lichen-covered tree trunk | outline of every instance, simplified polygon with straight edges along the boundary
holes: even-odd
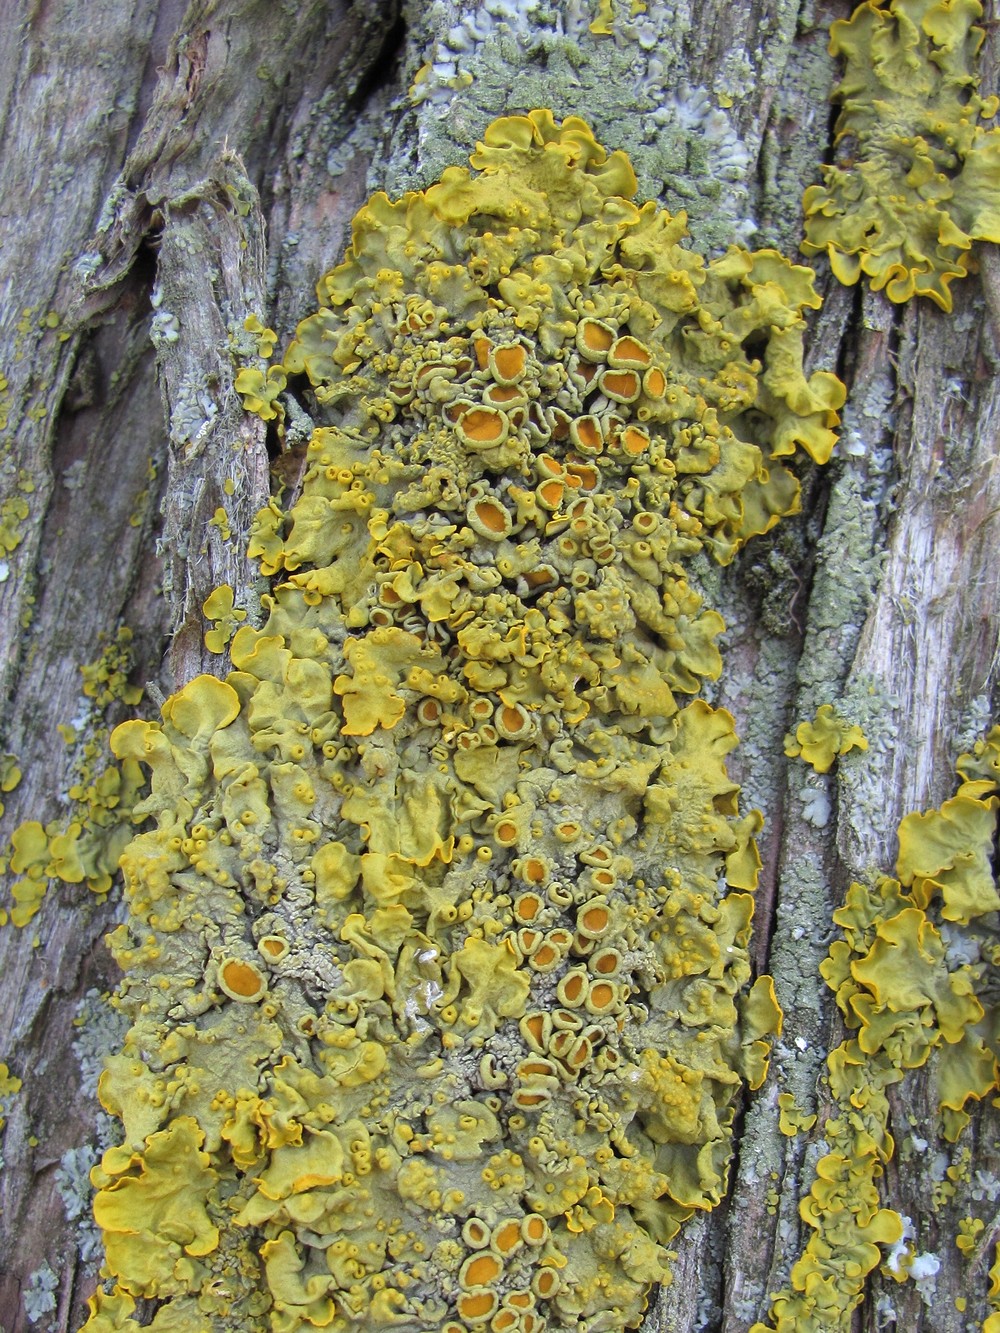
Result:
[[[295,495],[303,467],[303,425],[290,415],[283,439],[245,408],[233,384],[242,365],[260,366],[259,327],[276,329],[280,351],[315,304],[315,281],[342,258],[352,216],[371,192],[424,188],[467,158],[491,120],[539,107],[585,118],[604,147],[628,152],[644,199],[687,213],[694,248],[711,257],[738,243],[799,258],[802,193],[831,157],[829,24],[852,10],[839,0],[615,0],[382,3],[111,0],[16,3],[0,29],[2,282],[0,317],[0,603],[4,840],[25,820],[64,827],[88,813],[110,831],[118,792],[102,780],[110,728],[129,716],[154,717],[164,696],[227,661],[205,648],[203,600],[224,584],[257,625],[264,582],[246,552],[252,518],[274,491]],[[696,571],[727,626],[713,703],[732,712],[741,744],[728,761],[745,809],[764,812],[752,953],[759,972],[771,972],[785,1017],[766,1083],[742,1100],[726,1199],[679,1232],[671,1284],[650,1302],[646,1330],[745,1332],[767,1312],[810,1236],[798,1209],[813,1183],[833,1105],[824,1062],[845,1031],[821,971],[849,883],[894,873],[899,819],[951,796],[954,763],[1000,711],[1000,466],[1000,264],[985,244],[974,251],[979,271],[955,284],[953,312],[837,283],[822,257],[815,262],[825,304],[810,322],[806,370],[838,370],[849,391],[833,461],[801,468],[802,512],[750,542],[729,567]],[[78,1330],[101,1269],[87,1174],[116,1130],[95,1099],[101,1060],[120,1046],[123,1028],[102,998],[119,979],[103,938],[124,916],[118,885],[71,867],[33,915],[30,887],[3,899],[11,919],[0,930],[0,1145],[0,1328]],[[919,1282],[874,1271],[860,1313],[862,1327],[941,1332],[981,1326],[997,1228],[997,1113],[987,1098],[956,1144],[938,1136],[935,1089],[920,1068],[890,1091],[896,1153],[880,1183],[882,1202],[908,1217]],[[868,738],[824,775],[785,753],[785,735],[828,703]],[[997,18],[987,2],[979,73],[985,93],[996,84]],[[954,1242],[965,1217],[983,1219],[964,1252]]]

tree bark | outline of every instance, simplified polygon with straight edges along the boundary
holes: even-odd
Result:
[[[743,241],[795,256],[801,235],[800,196],[830,152],[828,23],[851,12],[841,0],[681,0],[601,35],[588,30],[598,6],[561,0],[552,22],[511,8],[377,4],[148,0],[18,0],[0,33],[0,140],[2,447],[0,556],[0,747],[16,756],[24,778],[4,799],[6,836],[24,819],[65,820],[71,786],[103,766],[93,755],[128,708],[83,694],[80,667],[98,659],[121,626],[132,630],[132,680],[147,686],[141,716],[198,672],[220,670],[203,643],[202,601],[217,584],[230,583],[252,615],[264,585],[245,553],[250,522],[280,479],[294,485],[297,449],[277,458],[277,441],[242,406],[232,381],[254,350],[243,320],[255,314],[284,344],[314,304],[314,282],[341,257],[352,215],[372,190],[423,187],[466,157],[494,116],[542,106],[591,119],[600,142],[631,153],[643,195],[689,211],[694,244],[713,253]],[[849,389],[838,455],[806,478],[802,514],[752,542],[732,567],[703,575],[727,624],[716,702],[733,712],[742,745],[730,761],[744,808],[764,811],[754,948],[758,969],[772,972],[786,1020],[766,1084],[743,1108],[726,1203],[681,1231],[672,1282],[650,1308],[646,1333],[743,1332],[765,1312],[806,1240],[797,1205],[810,1187],[828,1095],[822,1084],[825,1055],[843,1036],[833,999],[817,972],[832,937],[831,917],[853,877],[892,872],[898,819],[950,795],[954,757],[999,714],[1000,472],[997,462],[1000,265],[980,246],[980,273],[955,286],[954,314],[839,285],[817,264],[826,303],[813,324],[808,368],[838,368]],[[0,1055],[24,1086],[7,1097],[0,1190],[0,1327],[77,1330],[99,1274],[91,1224],[72,1210],[87,1191],[67,1154],[108,1142],[94,1087],[100,1056],[122,1038],[97,996],[117,983],[103,937],[122,914],[114,890],[102,900],[81,886],[54,888],[27,929],[0,929]],[[968,1177],[942,1205],[940,1144],[914,1151],[915,1130],[928,1139],[933,1098],[919,1069],[903,1084],[892,1109],[899,1151],[882,1193],[916,1225],[915,1248],[940,1258],[935,1293],[875,1276],[860,1314],[861,1327],[947,1333],[986,1316],[986,1261],[973,1276],[953,1240],[962,1215],[994,1206],[994,1191],[976,1173],[996,1170],[997,1111],[978,1105],[963,1143],[973,1149]],[[828,702],[865,723],[869,752],[842,760],[837,777],[812,777],[783,754],[784,733]],[[778,1092],[820,1115],[819,1129],[790,1138],[778,1131]],[[988,2],[981,86],[994,87],[999,31]],[[231,535],[209,522],[223,508]]]

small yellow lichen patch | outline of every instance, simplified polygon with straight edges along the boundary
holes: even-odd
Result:
[[[215,623],[212,629],[206,632],[204,636],[205,645],[210,652],[222,654],[239,624],[247,618],[247,611],[235,607],[234,592],[230,585],[221,585],[212,592],[202,605],[202,613]]]
[[[120,703],[136,705],[144,694],[142,688],[127,683],[132,666],[132,632],[122,627],[96,660],[81,667],[83,695],[93,704],[93,720],[74,766],[76,779],[66,793],[72,806],[69,819],[43,826],[37,821],[26,821],[12,834],[9,866],[19,878],[10,887],[14,905],[8,917],[15,925],[24,927],[38,911],[51,878],[71,885],[83,884],[101,898],[109,891],[118,859],[131,834],[131,811],[143,778],[137,764],[98,768],[106,759],[107,729],[100,724],[100,714]],[[76,729],[62,724],[58,729],[67,745],[76,745],[79,739]],[[5,780],[12,786],[5,788],[0,780],[0,791],[12,789],[20,775],[15,767],[7,766]]]
[[[114,639],[108,643],[98,659],[81,667],[84,694],[95,701],[97,707],[105,707],[116,699],[134,707],[141,700],[143,692],[142,687],[128,684],[128,675],[133,665],[132,650],[132,631],[126,627],[120,627]]]
[[[272,366],[265,372],[253,367],[245,367],[240,370],[234,382],[234,388],[241,396],[245,409],[258,415],[265,421],[273,420],[284,413],[279,400],[287,385],[287,377],[280,367]]]
[[[270,359],[278,340],[276,332],[272,329],[265,326],[257,316],[251,314],[244,321],[244,330],[256,336],[257,351],[259,356],[266,360]]]
[[[0,754],[0,793],[8,793],[16,789],[22,779],[22,772],[18,764],[16,756],[12,754]],[[4,810],[4,804],[0,800],[0,815]]]
[[[859,726],[850,724],[837,715],[831,704],[819,705],[813,720],[800,723],[793,734],[785,735],[784,753],[790,757],[800,757],[820,774],[828,772],[837,758],[856,748],[867,751],[868,742]]]
[[[589,31],[596,35],[609,35],[613,34],[614,10],[614,0],[598,0],[597,15],[589,26]]]
[[[810,256],[826,251],[838,280],[850,284],[867,275],[874,290],[884,290],[892,301],[903,302],[915,294],[927,296],[945,311],[952,308],[951,282],[969,271],[973,240],[1000,241],[1000,209],[996,186],[1000,165],[1000,129],[984,129],[978,122],[995,114],[998,99],[978,96],[974,62],[985,33],[973,23],[984,12],[978,0],[868,0],[847,20],[832,24],[830,53],[846,58],[846,72],[834,95],[842,106],[836,129],[837,141],[848,147],[844,159],[823,169],[824,185],[808,187],[803,200],[806,238],[801,249]]]
[[[33,918],[39,909],[49,883],[49,848],[48,835],[42,825],[36,821],[26,821],[15,830],[11,839],[12,851],[9,862],[10,869],[17,875],[25,877],[14,882],[11,889],[14,906],[9,914],[14,926],[23,927]]]
[[[979,1239],[985,1229],[985,1224],[982,1219],[971,1217],[960,1218],[958,1234],[955,1239],[956,1246],[967,1258],[972,1256],[976,1250]]]
[[[794,1137],[798,1133],[807,1131],[813,1127],[817,1120],[817,1114],[807,1114],[798,1106],[793,1093],[780,1093],[778,1099],[779,1111],[779,1126],[780,1132],[790,1137]]]
[[[229,541],[231,537],[231,530],[229,517],[225,509],[221,506],[216,508],[213,517],[208,522],[210,527],[215,527],[223,541]]]
[[[11,554],[20,544],[23,533],[22,524],[28,519],[30,512],[29,504],[20,496],[11,496],[0,507],[0,554]]]
[[[0,1130],[2,1130],[5,1123],[4,1112],[5,1108],[5,1099],[9,1098],[19,1092],[22,1086],[22,1080],[16,1076],[11,1074],[7,1064],[0,1061]]]

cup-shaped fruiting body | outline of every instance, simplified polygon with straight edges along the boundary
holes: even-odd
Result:
[[[832,24],[830,51],[846,60],[846,71],[833,96],[841,105],[835,137],[847,147],[842,157],[823,169],[824,184],[810,186],[804,194],[805,228],[804,254],[827,253],[836,278],[850,285],[864,275],[893,301],[903,302],[915,294],[927,296],[946,312],[952,308],[951,282],[969,272],[973,240],[1000,241],[1000,217],[996,183],[1000,169],[1000,130],[979,124],[996,113],[997,97],[980,98],[974,66],[985,33],[973,23],[983,12],[979,0],[892,0],[889,5],[867,0],[849,18]]]
[[[159,723],[129,723],[114,734],[118,758],[151,776],[122,859],[130,917],[113,937],[132,1032],[101,1096],[123,1123],[126,1144],[105,1159],[100,1216],[121,1174],[140,1183],[167,1150],[201,1173],[190,1187],[199,1226],[161,1239],[173,1275],[163,1318],[260,1333],[324,1326],[403,1330],[636,1328],[682,1221],[722,1197],[740,1082],[759,1084],[778,1015],[772,992],[749,986],[750,893],[755,875],[754,818],[740,818],[724,758],[735,743],[730,715],[692,697],[719,672],[721,619],[685,581],[684,562],[704,550],[722,562],[798,504],[792,453],[828,456],[843,389],[831,374],[801,371],[805,313],[818,305],[809,273],[772,252],[736,250],[708,263],[684,247],[684,220],[630,201],[636,183],[624,154],[604,152],[583,122],[538,111],[491,125],[472,164],[395,203],[378,194],[358,213],[346,261],[319,282],[321,308],[301,323],[280,373],[310,378],[321,420],[308,445],[301,491],[286,515],[274,501],[258,518],[250,549],[271,582],[261,626],[236,628],[227,680],[199,677],[165,703]],[[121,1294],[156,1294],[122,1260],[114,1272]]]
[[[277,962],[284,958],[289,952],[290,948],[289,942],[285,937],[277,935],[264,935],[258,941],[257,947],[263,958],[269,962]]]
[[[230,998],[240,1002],[249,1003],[254,1002],[262,998],[266,990],[266,977],[261,968],[251,960],[234,957],[221,960],[217,967],[217,978],[220,989]]]

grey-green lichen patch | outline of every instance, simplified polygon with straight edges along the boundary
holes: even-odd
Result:
[[[380,188],[385,168],[384,156],[379,150],[386,136],[386,126],[405,104],[406,98],[392,97],[390,88],[383,88],[376,91],[366,103],[363,113],[347,119],[346,133],[328,148],[326,163],[328,173],[333,180],[344,175],[359,161],[368,162],[368,192]]]
[[[108,1053],[119,1048],[128,1023],[118,1010],[110,1004],[110,997],[93,988],[86,993],[77,1006],[74,1021],[76,1032],[73,1043],[73,1052],[81,1071],[81,1085],[87,1094],[96,1097],[98,1079],[104,1068],[104,1061]]]
[[[48,1330],[51,1326],[51,1315],[55,1312],[57,1304],[56,1294],[59,1288],[59,1278],[46,1260],[41,1267],[30,1274],[24,1289],[22,1298],[24,1313],[31,1324],[39,1330]]]
[[[80,1147],[67,1150],[62,1156],[55,1172],[55,1180],[67,1220],[73,1224],[78,1252],[82,1262],[91,1264],[100,1259],[102,1248],[100,1231],[93,1218],[93,1206],[94,1190],[90,1180],[90,1172],[97,1163],[99,1154],[92,1145],[87,1144]],[[113,1124],[107,1113],[99,1112],[109,1131]]]
[[[826,25],[809,29],[804,24],[787,54],[787,61],[773,80],[774,94],[761,151],[762,193],[759,208],[760,237],[788,254],[797,250],[802,234],[801,217],[788,201],[800,198],[806,186],[815,179],[817,162],[821,160],[828,141],[829,108],[828,101],[835,77],[835,65],[827,51],[828,34]]]
[[[996,703],[989,693],[981,693],[972,698],[966,706],[960,718],[953,742],[954,758],[971,749],[976,740],[987,730],[993,718],[997,716],[998,710]]]
[[[870,469],[848,457],[835,470],[825,526],[818,545],[816,570],[807,625],[809,651],[804,654],[800,670],[800,710],[804,713],[830,701],[831,691],[838,694],[876,590],[884,558],[879,543],[882,528],[877,491],[873,493]]]
[[[102,1251],[101,1233],[93,1217],[94,1188],[89,1174],[99,1159],[100,1153],[120,1141],[120,1124],[100,1105],[97,1095],[98,1081],[108,1057],[121,1047],[127,1027],[126,1019],[110,1002],[110,997],[92,988],[82,998],[76,1008],[74,1019],[75,1034],[72,1047],[80,1072],[80,1092],[90,1105],[94,1128],[93,1141],[65,1151],[55,1172],[55,1180],[67,1219],[73,1226],[77,1251],[82,1262],[91,1265],[100,1259]]]
[[[765,837],[772,815],[780,808],[784,793],[784,779],[782,767],[771,762],[775,737],[780,735],[787,725],[788,702],[794,690],[797,657],[788,643],[776,638],[764,637],[755,656],[745,668],[728,659],[722,702],[737,714],[741,744],[736,759],[742,789],[750,806],[761,810],[765,820]]]
[[[754,235],[756,228],[748,187],[751,154],[724,106],[747,90],[753,67],[747,52],[734,52],[721,81],[732,93],[689,86],[683,77],[683,46],[692,22],[689,5],[649,4],[643,13],[615,20],[609,34],[591,33],[589,6],[494,3],[468,13],[457,5],[439,0],[418,15],[410,59],[418,64],[410,92],[412,109],[401,117],[391,156],[392,168],[378,182],[391,195],[430,183],[499,115],[544,105],[588,118],[599,137],[617,142],[630,154],[641,197],[661,200],[673,211],[687,209],[695,246],[710,253]]]
[[[769,961],[780,1000],[795,1008],[795,1025],[774,1048],[774,1066],[779,1087],[793,1093],[796,1103],[810,1113],[815,1109],[816,1084],[828,1043],[827,1005],[818,988],[803,987],[802,978],[815,975],[828,941],[829,926],[807,924],[828,922],[833,907],[828,860],[832,853],[829,815],[836,793],[830,778],[807,780],[803,772],[789,775],[787,820],[805,836],[818,826],[803,850],[788,853],[781,867],[783,891],[778,903]],[[811,590],[804,649],[797,668],[797,712],[806,717],[823,703],[839,700],[877,582],[879,561],[875,553],[883,529],[879,503],[886,485],[880,459],[873,459],[871,449],[862,457],[848,457],[835,464],[820,550],[829,552],[829,566],[819,556],[819,572]],[[760,1102],[751,1109],[746,1122],[748,1132],[758,1133],[775,1170],[785,1171],[787,1154],[798,1155],[800,1138],[788,1141],[778,1134],[777,1118]],[[799,1244],[803,1228],[795,1200],[779,1197],[779,1253],[788,1256]],[[756,1184],[741,1168],[735,1200],[755,1194]],[[825,1149],[811,1141],[804,1167],[788,1167],[810,1179],[809,1166]],[[779,680],[783,699],[791,698],[796,689],[786,673]],[[770,691],[766,671],[758,671],[757,690]],[[756,1279],[745,1265],[740,1280],[753,1284]],[[786,833],[786,840],[794,849],[801,839]],[[762,1283],[754,1289],[757,1300],[766,1296]],[[780,653],[780,643],[768,648],[765,653]],[[753,718],[758,708],[750,707],[747,715]],[[783,1281],[780,1266],[773,1276]],[[788,717],[782,730],[795,719]]]
[[[868,869],[871,848],[879,844],[885,822],[884,771],[876,758],[890,753],[897,742],[900,731],[901,701],[886,689],[885,682],[866,672],[852,675],[837,706],[839,714],[860,726],[868,742],[868,753],[853,752],[840,760],[837,777],[844,798],[842,806],[845,817],[841,822],[840,837],[852,864]]]
[[[150,322],[150,338],[158,352],[162,352],[168,345],[178,342],[180,335],[180,325],[177,315],[163,305],[162,291],[155,285],[149,298],[154,312]]]
[[[772,963],[777,994],[796,1014],[796,1031],[787,1033],[784,1043],[775,1048],[776,1063],[783,1073],[783,1054],[795,1061],[809,1049],[823,1048],[825,1005],[820,990],[803,990],[801,977],[815,974],[817,956],[822,956],[821,942],[816,939],[817,929],[801,923],[825,921],[829,914],[830,894],[825,864],[819,853],[809,848],[802,851],[783,872],[787,891],[779,900],[777,910],[777,928],[772,951]],[[800,1090],[793,1085],[792,1091],[799,1095]]]
[[[784,1176],[795,1178],[800,1174],[807,1150],[804,1136],[792,1142],[779,1133],[775,1108],[777,1088],[786,1085],[790,1070],[796,1073],[796,1050],[785,1042],[774,1048],[775,1065],[771,1086],[774,1090],[768,1097],[756,1099],[748,1109],[741,1134],[739,1176],[729,1223],[734,1240],[739,1236],[742,1198],[750,1199],[755,1210],[764,1198],[774,1211],[776,1244],[778,1254],[788,1254],[798,1241],[797,1201],[792,1192],[778,1188]],[[736,1282],[730,1280],[726,1288],[726,1311],[738,1329],[748,1329],[767,1300],[767,1274],[755,1253],[752,1262],[742,1265]],[[807,1106],[813,1093],[807,1079],[799,1079],[803,1104]]]

